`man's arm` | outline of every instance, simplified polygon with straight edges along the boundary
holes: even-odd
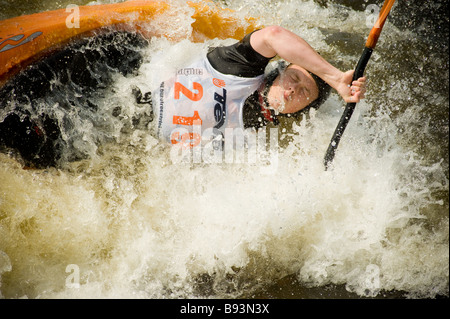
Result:
[[[272,57],[276,55],[289,62],[298,65],[319,76],[339,93],[343,98],[345,102],[357,102],[364,97],[365,76],[352,83],[353,70],[343,72],[333,66],[324,59],[301,37],[286,29],[278,26],[270,26],[253,33],[250,39],[250,43],[254,50],[266,57]]]

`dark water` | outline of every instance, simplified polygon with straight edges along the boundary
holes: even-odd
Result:
[[[115,72],[105,83],[106,89],[77,99],[77,81],[59,82],[52,93],[34,100],[35,106],[59,114],[62,109],[53,107],[61,93],[78,107],[91,103],[98,107],[98,112],[84,108],[83,114],[72,115],[68,106],[64,114],[83,143],[72,141],[84,155],[64,169],[25,171],[13,157],[0,153],[0,296],[7,298],[71,298],[90,297],[183,298],[187,297],[319,299],[336,298],[448,298],[449,140],[448,1],[397,1],[385,27],[375,52],[367,68],[369,83],[367,99],[359,105],[341,145],[332,171],[324,174],[321,162],[343,104],[336,96],[308,120],[297,123],[287,120],[282,123],[281,145],[286,144],[277,176],[262,176],[258,167],[201,166],[188,168],[170,165],[166,149],[160,145],[141,126],[132,131],[134,116],[143,112],[130,102],[129,88],[150,81],[156,62],[150,59],[163,53],[189,56],[192,51],[206,49],[187,43],[175,44],[157,41],[147,49],[134,46],[132,52],[142,52],[138,74]],[[302,35],[327,58],[343,69],[352,69],[357,62],[370,27],[365,24],[371,13],[366,8],[381,3],[373,1],[229,1],[215,1],[236,10],[239,14],[260,17],[264,24],[280,24]],[[68,4],[84,4],[88,1],[0,1],[0,19],[47,10],[63,8]],[[81,271],[80,288],[67,287],[68,265],[76,265]],[[102,53],[108,46],[89,43],[90,47]],[[108,43],[121,45],[125,40],[119,36]]]

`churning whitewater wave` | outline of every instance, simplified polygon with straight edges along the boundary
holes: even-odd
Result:
[[[284,119],[279,130],[278,151],[268,170],[268,161],[224,163],[174,163],[170,147],[152,136],[148,109],[135,103],[131,90],[137,86],[145,92],[154,88],[160,76],[206,52],[208,47],[233,42],[217,39],[195,44],[187,40],[175,43],[165,39],[154,39],[148,43],[126,42],[131,54],[138,53],[137,66],[132,72],[124,72],[87,65],[103,86],[100,90],[78,97],[76,80],[63,83],[59,74],[52,81],[52,92],[32,102],[10,100],[23,106],[46,111],[58,117],[63,139],[62,167],[24,171],[21,160],[9,153],[0,153],[0,296],[6,298],[178,298],[201,297],[236,298],[269,294],[277,298],[277,290],[270,288],[287,276],[295,279],[295,285],[308,288],[323,286],[325,297],[330,286],[342,286],[355,297],[379,297],[392,291],[411,298],[448,297],[449,256],[448,217],[448,120],[448,71],[437,88],[432,86],[437,70],[448,67],[448,58],[437,51],[428,52],[430,45],[411,31],[406,32],[388,21],[367,69],[369,80],[367,99],[359,103],[340,145],[331,169],[324,171],[323,157],[344,105],[335,93],[318,111],[312,111],[299,120]],[[370,11],[345,6],[336,1],[323,5],[324,1],[227,1],[228,6],[238,11],[236,15],[261,17],[262,25],[279,24],[301,35],[324,56],[344,69],[352,69],[358,59],[370,28],[366,23],[370,16]],[[97,53],[124,44],[124,37],[117,35],[108,39],[107,44],[91,39],[75,50],[84,53],[88,47]],[[191,18],[186,18],[187,5],[174,0],[181,8],[175,22],[179,28],[190,29]],[[305,288],[296,298],[309,298]],[[61,100],[70,102],[63,108]]]

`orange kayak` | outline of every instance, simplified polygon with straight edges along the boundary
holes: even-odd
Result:
[[[174,31],[162,30],[152,26],[152,22],[163,16],[167,25],[171,25],[170,18],[176,18],[180,13],[173,8],[169,2],[157,1],[134,0],[121,3],[100,5],[82,6],[45,12],[22,16],[0,21],[0,87],[6,83],[12,76],[28,65],[34,62],[76,39],[89,36],[95,32],[105,28],[121,30],[133,30],[141,33],[147,38],[165,36],[173,39],[186,37],[186,30]],[[203,1],[199,2],[187,2],[186,10],[187,18],[193,18],[192,31],[189,35],[192,41],[200,41],[213,38],[241,38],[247,33],[256,29],[254,18],[248,18],[244,20],[234,17],[231,10],[220,8],[210,1]]]

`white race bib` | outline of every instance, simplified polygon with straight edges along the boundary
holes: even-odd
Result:
[[[189,66],[176,71],[175,76],[166,81],[162,82],[158,90],[153,93],[153,105],[158,135],[173,144],[182,143],[182,146],[191,148],[201,145],[204,134],[209,138],[213,135],[225,136],[225,128],[238,128],[243,129],[243,105],[248,96],[258,89],[264,79],[263,75],[253,78],[245,78],[220,73],[213,68],[206,57]]]

